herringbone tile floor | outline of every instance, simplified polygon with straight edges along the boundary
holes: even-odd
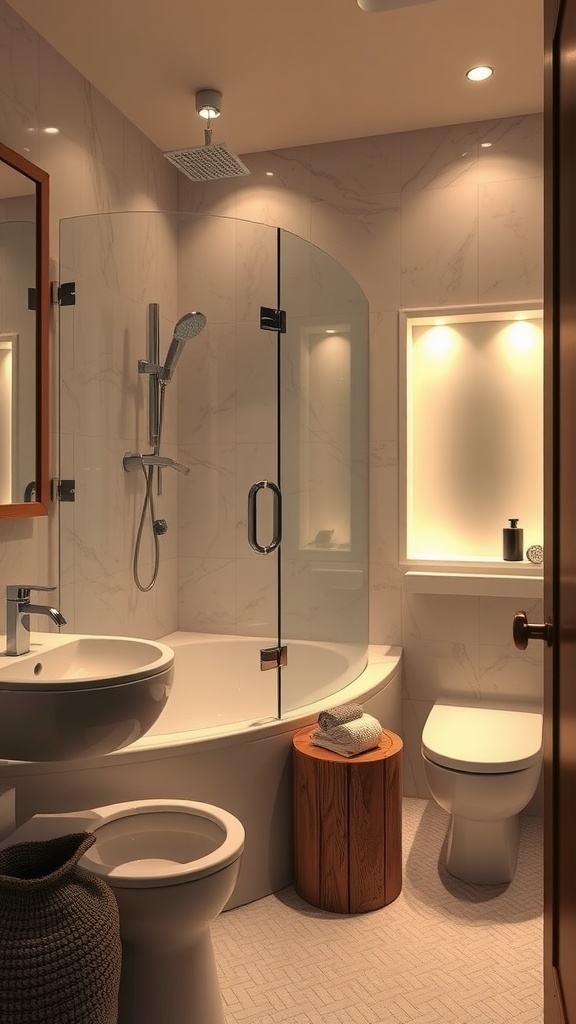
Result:
[[[542,824],[539,818],[523,818],[519,863],[515,878],[509,886],[475,886],[455,880],[441,867],[448,817],[434,802],[406,798],[403,807],[404,876],[402,893],[394,903],[381,910],[357,916],[341,916],[320,911],[301,900],[291,888],[220,916],[212,930],[228,1024],[454,1024],[542,1024],[541,923],[542,857]]]

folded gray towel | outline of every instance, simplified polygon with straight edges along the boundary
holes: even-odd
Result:
[[[361,706],[356,704],[345,704],[320,713],[318,717],[318,724],[322,730],[327,730],[360,718],[363,714],[363,710]]]
[[[383,730],[378,720],[368,714],[363,714],[361,717],[326,731],[319,728],[310,735],[312,744],[323,747],[346,757],[350,757],[377,747],[382,737]]]

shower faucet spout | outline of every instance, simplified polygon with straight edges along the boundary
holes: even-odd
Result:
[[[189,467],[169,457],[165,456],[156,455],[152,453],[148,454],[126,453],[123,458],[123,464],[125,472],[133,472],[143,467],[154,466],[173,469],[186,475],[191,471]]]

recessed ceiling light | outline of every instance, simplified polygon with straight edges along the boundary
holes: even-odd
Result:
[[[56,127],[52,126],[48,126],[43,129],[44,133],[49,134],[55,134],[59,133],[59,129]]]
[[[481,148],[488,148],[492,147],[493,144],[490,142],[482,142],[481,144]]]
[[[486,66],[476,66],[466,71],[466,76],[469,80],[477,82],[478,81],[483,81],[491,77],[494,72],[493,68]]]
[[[266,176],[274,176],[274,173],[270,171],[268,171],[264,173],[266,173]]]

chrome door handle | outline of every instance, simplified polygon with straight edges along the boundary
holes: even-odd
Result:
[[[248,541],[252,549],[262,554],[267,554],[275,550],[281,542],[282,526],[282,502],[280,490],[276,484],[267,480],[262,480],[252,485],[248,495]],[[268,545],[263,545],[258,542],[257,535],[257,493],[263,489],[271,489],[274,495],[273,518],[273,537]]]
[[[545,641],[548,647],[552,646],[553,640],[553,627],[551,622],[547,622],[542,624],[534,624],[528,623],[525,611],[519,611],[514,615],[513,624],[513,640],[517,649],[521,650],[525,650],[530,639],[537,639]]]

